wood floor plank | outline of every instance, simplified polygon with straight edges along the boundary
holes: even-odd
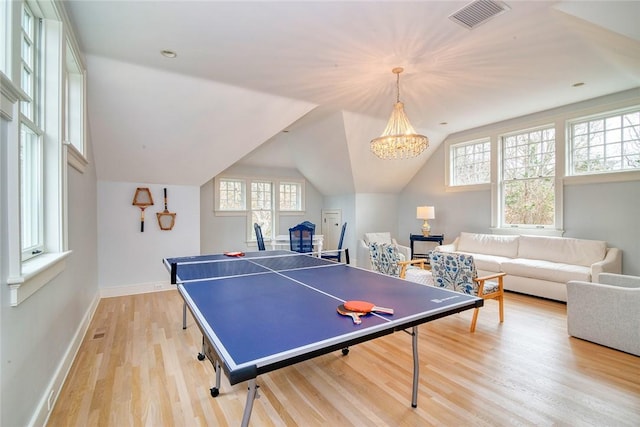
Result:
[[[507,292],[505,303],[505,323],[499,323],[497,305],[490,301],[481,309],[476,332],[468,333],[472,312],[461,313],[419,326],[420,374],[418,408],[411,408],[412,368],[411,335],[400,332],[352,347],[348,356],[335,352],[258,377],[259,397],[255,402],[251,420],[253,426],[318,426],[351,425],[427,426],[460,425],[489,426],[640,426],[640,358],[568,336],[566,330],[566,308],[564,304]],[[182,329],[182,302],[176,291],[160,292],[101,300],[77,357],[49,418],[48,426],[237,426],[242,418],[247,392],[247,383],[230,386],[224,375],[219,397],[211,398],[209,388],[215,383],[215,373],[210,363],[195,359],[201,347],[201,334],[190,317],[187,330]]]

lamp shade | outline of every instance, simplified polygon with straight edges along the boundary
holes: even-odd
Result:
[[[425,220],[428,219],[434,219],[435,217],[435,208],[432,206],[418,206],[417,209],[416,218]]]

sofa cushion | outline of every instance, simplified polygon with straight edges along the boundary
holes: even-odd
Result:
[[[511,259],[511,258],[500,256],[483,254],[479,253],[468,253],[460,251],[455,252],[465,253],[473,256],[475,265],[478,270],[493,272],[501,272],[501,266],[502,262],[506,261]]]
[[[606,252],[606,242],[602,241],[570,238],[522,235],[520,238],[517,258],[523,258],[556,262],[583,266],[588,267],[595,263],[604,259]]]
[[[456,251],[474,254],[483,254],[514,258],[518,256],[518,245],[519,236],[515,235],[496,235],[488,234],[468,233],[462,232],[459,237],[457,245]]]
[[[377,232],[373,233],[364,233],[364,240],[367,246],[372,243],[389,244],[393,243],[389,232]]]
[[[584,266],[540,260],[517,258],[507,260],[501,263],[502,271],[510,275],[525,277],[554,282],[565,283],[571,280],[591,281],[591,269]]]

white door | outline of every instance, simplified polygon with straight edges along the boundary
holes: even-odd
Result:
[[[332,250],[337,249],[339,241],[342,225],[341,214],[341,210],[338,209],[334,210],[322,210],[322,233],[324,237],[323,244],[323,250]]]

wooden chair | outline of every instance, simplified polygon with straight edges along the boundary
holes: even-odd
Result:
[[[434,286],[450,289],[455,291],[472,295],[485,299],[496,299],[499,303],[499,315],[501,324],[504,320],[504,297],[503,278],[507,273],[498,273],[482,277],[477,277],[477,272],[474,261],[472,256],[467,254],[433,251],[430,256],[431,271],[433,276]],[[470,333],[475,331],[479,308],[475,308],[470,328]]]
[[[371,264],[374,271],[425,285],[433,285],[431,274],[426,268],[426,259],[421,259],[404,261],[398,249],[396,244],[378,243],[373,242],[369,244]]]
[[[341,261],[341,257],[343,242],[345,234],[347,223],[345,222],[342,227],[338,246],[337,251],[332,251],[321,254],[321,257],[324,258],[329,259],[333,259],[339,262]]]
[[[314,229],[307,225],[303,223],[301,223],[289,229],[290,241],[290,247],[291,251],[303,253],[308,253],[313,252],[313,243]]]
[[[254,229],[255,231],[258,248],[259,251],[264,251],[265,247],[264,240],[262,232],[261,227],[258,223],[254,223]]]

